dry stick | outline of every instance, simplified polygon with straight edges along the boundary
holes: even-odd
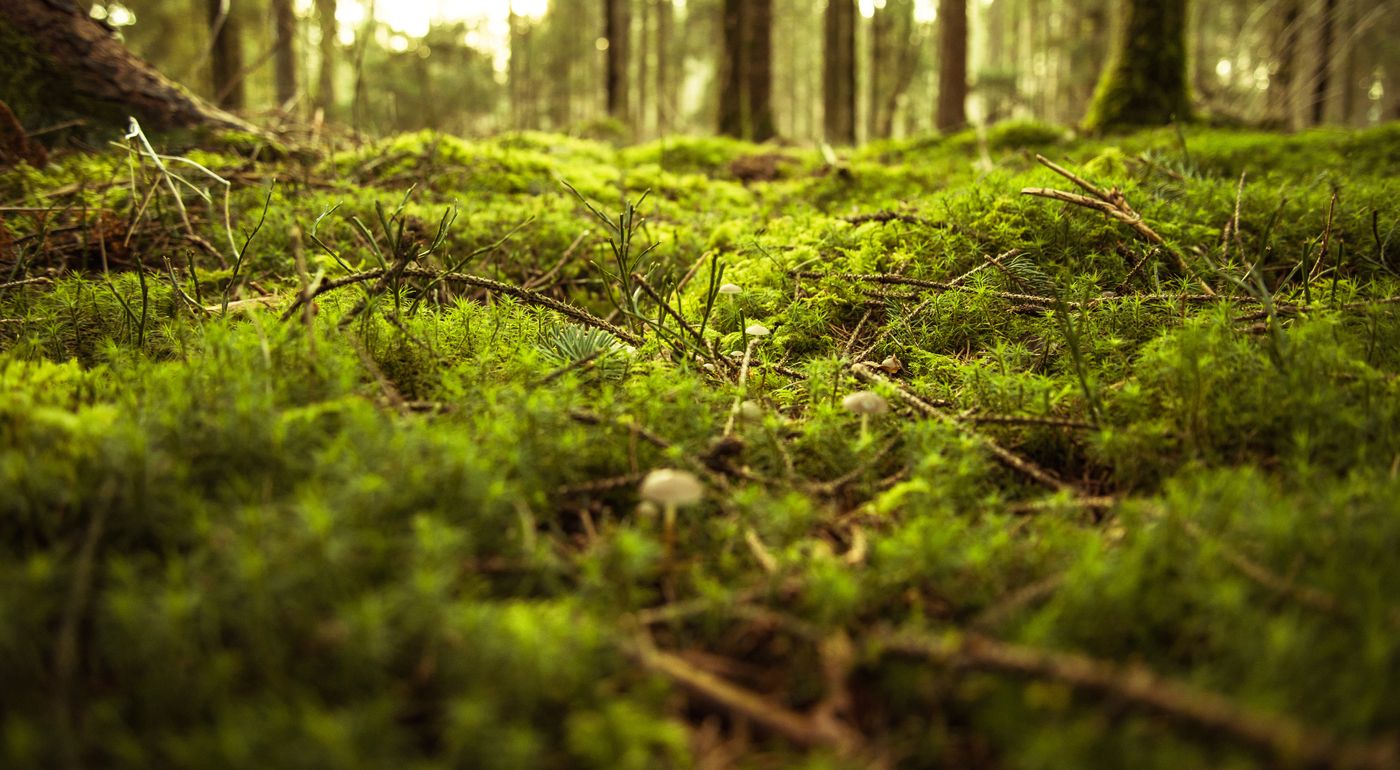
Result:
[[[406,277],[436,279],[485,289],[514,297],[528,304],[542,306],[553,310],[582,324],[607,331],[627,343],[637,345],[641,343],[640,338],[586,311],[540,293],[510,284],[466,273],[446,273],[420,268],[406,268],[400,272]],[[291,318],[304,303],[330,291],[382,277],[387,272],[382,267],[323,282],[309,297],[299,297],[283,312],[282,321]]]
[[[1008,450],[992,439],[973,430],[961,418],[945,413],[901,386],[880,375],[871,367],[862,362],[851,365],[851,370],[859,379],[872,384],[881,384],[891,388],[901,400],[925,416],[947,422],[960,427],[990,450],[1005,465],[1042,484],[1058,491],[1079,492],[1074,486],[1059,479],[1038,465]]]
[[[1143,238],[1165,251],[1187,275],[1195,277],[1207,294],[1215,294],[1214,290],[1192,270],[1180,253],[1168,246],[1163,238],[1144,222],[1140,214],[1131,208],[1120,191],[1115,189],[1106,192],[1041,155],[1036,155],[1038,162],[1074,183],[1093,197],[1044,188],[1024,188],[1022,194],[1048,198],[1100,211],[1127,225]]]
[[[1356,612],[1348,608],[1336,595],[1314,587],[1299,585],[1251,559],[1222,540],[1217,539],[1215,543],[1225,561],[1246,577],[1260,586],[1315,611],[1341,618],[1355,618]],[[1195,523],[1184,518],[1174,516],[1174,520],[1197,543],[1206,542],[1211,537]],[[1389,622],[1393,625],[1400,626],[1400,608],[1391,607],[1387,613]]]
[[[1332,770],[1392,770],[1400,760],[1400,748],[1392,739],[1359,744],[1345,743],[1329,733],[1284,716],[1261,713],[1241,705],[1220,694],[1162,676],[1141,665],[1122,666],[1074,653],[1057,652],[1003,642],[976,634],[935,636],[894,632],[876,639],[876,649],[895,654],[926,658],[948,666],[973,668],[1056,682],[1244,743],[1280,764]]]
[[[631,277],[634,283],[668,315],[676,320],[682,329],[697,341],[698,345],[703,349],[707,351],[712,359],[722,361],[730,370],[734,369],[733,362],[726,357],[721,356],[713,344],[707,342],[701,334],[681,316],[679,312],[671,307],[640,273],[633,273]]]
[[[547,285],[558,273],[575,253],[577,249],[591,233],[591,229],[584,229],[565,250],[558,261],[544,274],[528,281],[522,287],[526,289],[535,289]]]
[[[655,649],[648,640],[637,645],[631,652],[642,666],[669,679],[702,698],[744,717],[802,747],[814,748],[825,747],[847,754],[857,751],[862,742],[859,734],[843,724],[829,719],[821,719],[794,711],[759,694],[731,683],[713,674],[696,668],[680,657]]]
[[[1338,195],[1334,189],[1332,194],[1322,239],[1317,257],[1309,273],[1307,280],[1311,282],[1317,279],[1325,265],[1333,230],[1335,213],[1338,201]]]
[[[967,293],[979,293],[994,297],[1016,301],[1045,305],[1049,308],[1056,304],[1053,298],[1012,292],[988,291],[965,287],[954,283],[913,278],[898,275],[888,274],[832,273],[814,271],[799,271],[793,274],[797,277],[812,278],[830,278],[854,281],[863,281],[887,285],[905,285],[940,291],[953,291]],[[1076,309],[1081,306],[1076,302],[1065,302],[1068,307]]]
[[[0,290],[27,285],[42,284],[53,283],[52,279],[47,277],[36,277],[32,278],[24,279],[4,283],[0,283]]]

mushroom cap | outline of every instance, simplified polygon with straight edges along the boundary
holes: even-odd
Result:
[[[864,415],[872,415],[883,414],[889,411],[888,401],[876,393],[868,390],[853,393],[845,397],[842,402],[843,408],[851,412]]]
[[[770,333],[769,329],[762,325],[756,323],[749,326],[745,329],[745,333],[750,336],[755,336],[757,337],[766,336]]]
[[[758,420],[763,417],[764,411],[761,405],[757,402],[753,400],[745,400],[740,403],[739,412],[740,416],[747,420]]]
[[[741,287],[732,283],[725,283],[718,288],[718,292],[721,294],[734,295],[740,294],[742,291]]]
[[[644,478],[639,488],[639,494],[643,499],[662,505],[686,506],[698,502],[704,494],[704,487],[695,475],[687,471],[672,469],[659,469],[651,472]]]

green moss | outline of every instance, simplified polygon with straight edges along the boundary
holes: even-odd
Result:
[[[1371,740],[1400,720],[1394,464],[1400,455],[1400,285],[1390,235],[1398,221],[1394,129],[1276,136],[1223,129],[1148,130],[1109,144],[1033,124],[990,128],[986,168],[975,135],[893,141],[855,153],[834,173],[808,151],[782,150],[784,173],[769,181],[736,179],[731,165],[756,149],[734,140],[682,139],[629,148],[529,132],[480,141],[413,133],[315,162],[201,152],[189,156],[218,173],[280,180],[235,279],[232,258],[261,218],[268,185],[240,185],[231,192],[231,246],[218,185],[208,201],[182,187],[196,232],[219,251],[186,261],[182,218],[161,186],[126,251],[120,248],[155,169],[121,151],[5,173],[0,189],[50,213],[6,215],[15,246],[0,269],[55,279],[0,290],[0,766],[54,767],[71,745],[100,767],[687,767],[702,762],[735,725],[727,710],[638,665],[638,644],[653,644],[789,710],[812,710],[830,694],[824,671],[849,638],[853,716],[870,749],[900,767],[958,766],[974,748],[1005,768],[1275,767],[1276,759],[1058,684],[896,659],[880,651],[883,630],[977,629],[1004,640],[1150,668],[1260,712],[1292,716],[1347,740]],[[322,294],[312,317],[279,318],[300,287],[295,251],[326,281],[391,260],[402,247],[422,270],[455,269],[533,289],[613,320],[641,337],[635,346],[504,292],[409,277],[367,301],[364,282]],[[1114,187],[1224,299],[1201,301],[1197,281],[1114,219],[1019,193],[1067,184],[1023,149],[1038,148],[1102,187]],[[699,473],[707,496],[678,514],[673,538],[636,496],[638,475],[665,466]],[[627,245],[629,260],[705,340],[702,346],[643,294],[633,307],[619,294],[612,220],[649,188]],[[848,768],[861,763],[755,729],[740,765]],[[870,386],[896,405],[862,429],[841,399]],[[709,354],[743,355],[752,323],[765,324],[743,390]],[[224,296],[276,294],[271,306],[195,312],[174,287],[217,307]],[[997,457],[993,443],[1076,487],[1055,492]],[[881,384],[858,381],[850,364],[894,356],[902,367]],[[941,420],[905,408],[897,388],[939,405]],[[665,605],[671,614],[639,631],[638,613]],[[755,402],[720,442],[736,400]],[[59,664],[60,639],[76,638],[77,656]],[[851,278],[869,272],[917,282],[909,285]],[[1326,260],[1316,264],[1336,191]],[[1084,505],[1084,495],[1115,497],[1110,508]],[[1239,237],[1220,237],[1239,206]],[[742,292],[709,297],[720,281]]]

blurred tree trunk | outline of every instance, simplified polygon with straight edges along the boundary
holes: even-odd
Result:
[[[1120,0],[1120,18],[1118,35],[1084,123],[1085,130],[1100,132],[1133,127],[1160,125],[1191,118],[1191,108],[1187,77],[1187,0]]]
[[[75,118],[85,118],[91,127],[103,131],[125,127],[127,115],[136,117],[148,131],[161,131],[179,128],[218,127],[257,132],[250,124],[191,95],[131,53],[103,26],[91,19],[80,7],[65,0],[3,0],[0,4],[0,101],[7,102],[31,129]]]
[[[967,0],[940,0],[938,15],[940,27],[940,56],[937,119],[937,127],[942,133],[963,129],[967,124],[965,107],[968,91],[967,77],[968,33]]]
[[[671,119],[675,109],[673,74],[678,68],[673,68],[671,58],[675,55],[672,44],[674,35],[675,11],[674,0],[658,0],[655,49],[657,53],[656,66],[656,88],[657,130],[660,135],[666,135],[670,131]]]
[[[319,65],[318,86],[315,103],[316,107],[327,119],[331,119],[336,107],[335,86],[335,69],[337,54],[336,50],[338,31],[336,19],[337,0],[315,0],[315,11],[319,32]]]
[[[1267,93],[1270,116],[1284,128],[1295,128],[1296,124],[1294,120],[1295,88],[1300,15],[1299,0],[1285,0],[1277,24],[1274,48],[1277,52],[1273,65]]]
[[[772,0],[749,0],[747,5],[748,17],[744,26],[746,35],[746,103],[749,131],[748,138],[761,143],[773,138],[776,134],[771,100],[772,84]]]
[[[745,133],[744,106],[744,85],[747,79],[746,67],[747,61],[743,48],[744,0],[725,0],[723,8],[722,35],[723,55],[720,79],[720,90],[718,104],[718,129],[721,134],[734,137],[743,137]]]
[[[241,25],[232,8],[232,0],[207,0],[208,20],[211,40],[210,51],[212,86],[215,103],[226,109],[241,110],[246,104],[244,81]]]
[[[276,46],[275,65],[277,98],[280,106],[287,107],[298,97],[298,62],[296,42],[297,26],[293,0],[271,0],[276,32]]]
[[[1335,46],[1334,41],[1338,4],[1337,0],[1322,0],[1317,28],[1316,59],[1316,66],[1310,102],[1309,118],[1312,125],[1320,125],[1326,121],[1329,96],[1335,82],[1332,74]]]
[[[825,21],[825,54],[823,83],[824,97],[824,132],[826,141],[836,144],[854,144],[856,137],[856,65],[855,54],[857,10],[855,0],[828,0]]]
[[[625,125],[629,124],[628,104],[630,92],[628,85],[630,31],[631,27],[631,0],[604,0],[605,20],[605,38],[607,42],[606,95],[608,115]]]
[[[725,0],[723,12],[723,44],[724,50],[718,121],[720,134],[756,141],[766,141],[776,135],[771,101],[772,63],[772,0]]]
[[[652,124],[651,119],[654,96],[651,90],[654,86],[652,57],[654,52],[652,48],[652,31],[654,20],[653,0],[641,0],[641,14],[637,39],[635,88],[636,96],[636,130],[638,136],[644,137],[650,134]]]
[[[894,121],[901,99],[911,83],[918,64],[914,15],[914,3],[910,0],[888,0],[884,7],[877,9],[872,20],[871,97],[869,134],[871,138],[887,138],[893,135]]]

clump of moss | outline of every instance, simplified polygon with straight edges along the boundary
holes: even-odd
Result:
[[[282,179],[232,190],[229,228],[218,196],[181,190],[190,231],[152,165],[122,153],[61,158],[51,168],[7,171],[0,188],[43,212],[6,216],[5,275],[0,305],[0,765],[47,768],[76,758],[96,766],[688,767],[751,721],[743,763],[852,768],[877,755],[901,767],[957,765],[974,755],[1007,767],[1273,767],[1296,760],[1289,748],[1210,729],[1112,690],[958,656],[1008,645],[1040,662],[1070,655],[1116,677],[1142,664],[1182,688],[1355,748],[1384,738],[1397,713],[1395,457],[1400,456],[1400,285],[1388,234],[1400,217],[1387,173],[1393,130],[1273,136],[1226,130],[1150,130],[1110,143],[1014,123],[988,131],[989,168],[974,135],[886,142],[829,167],[811,151],[781,150],[773,178],[736,179],[734,162],[767,150],[725,139],[676,139],[630,148],[527,132],[479,142],[415,133],[316,162],[198,153],[206,168]],[[1068,184],[1021,150],[1033,147],[1132,204],[1160,243],[1119,220],[1019,193]],[[636,494],[646,474],[664,467],[695,475],[707,494],[670,523]],[[841,402],[855,391],[877,392],[891,410],[863,424]],[[914,637],[934,659],[895,650]],[[129,194],[157,186],[149,207]]]

